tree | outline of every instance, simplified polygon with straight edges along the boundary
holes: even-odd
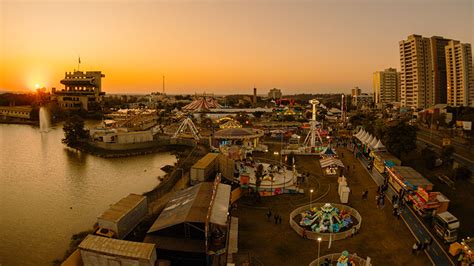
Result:
[[[77,148],[81,146],[81,143],[89,137],[88,131],[84,129],[84,120],[80,117],[76,115],[76,116],[69,117],[66,121],[63,127],[65,138],[62,139],[62,143],[66,144],[68,147]]]
[[[389,151],[401,159],[402,154],[410,152],[416,148],[416,127],[407,124],[406,121],[400,121],[400,122],[388,127],[386,133],[384,137],[384,141],[386,146]]]

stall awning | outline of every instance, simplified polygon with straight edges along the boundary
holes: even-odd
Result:
[[[329,157],[330,158],[325,158],[320,160],[320,162],[321,168],[325,168],[334,165],[344,168],[344,165],[341,160],[335,158]]]

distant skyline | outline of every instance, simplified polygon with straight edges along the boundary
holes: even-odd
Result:
[[[382,0],[338,1],[268,1],[261,0],[221,1],[214,0],[201,1],[101,0],[69,1],[41,0],[0,0],[0,91],[34,90],[35,84],[48,87],[64,88],[59,82],[67,72],[77,69],[78,57],[81,56],[81,70],[99,70],[104,73],[103,90],[108,93],[148,93],[162,90],[162,76],[166,76],[166,92],[172,94],[214,93],[219,94],[251,94],[254,86],[259,89],[258,94],[267,93],[270,88],[280,88],[284,94],[297,93],[315,93],[348,92],[357,85],[365,92],[372,92],[372,73],[391,67],[400,68],[398,42],[413,33],[429,37],[435,35],[458,40],[464,43],[474,43],[474,0],[406,0],[396,1]]]

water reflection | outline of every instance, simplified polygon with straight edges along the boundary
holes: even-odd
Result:
[[[51,127],[48,133],[39,133],[39,128],[25,125],[0,125],[0,240],[0,265],[49,265],[52,260],[62,256],[69,243],[69,238],[72,234],[90,228],[97,218],[109,205],[130,193],[142,193],[151,189],[158,184],[157,176],[162,175],[161,166],[175,163],[175,156],[168,154],[155,154],[136,157],[107,159],[93,156],[66,148],[61,142],[63,135],[62,126]]]

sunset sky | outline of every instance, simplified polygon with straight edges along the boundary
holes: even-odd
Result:
[[[31,89],[37,84],[41,86],[63,88],[59,83],[65,71],[72,71],[77,68],[78,55],[82,58],[81,70],[101,70],[106,76],[103,81],[103,89],[109,93],[147,93],[161,90],[162,75],[166,75],[166,92],[171,94],[202,92],[222,94],[233,93],[251,93],[254,86],[263,94],[273,87],[281,88],[285,93],[347,92],[356,85],[368,92],[372,90],[372,72],[390,67],[400,68],[398,46],[399,41],[414,33],[428,37],[435,35],[456,39],[462,42],[474,43],[473,0],[413,0],[394,1],[384,0],[270,1],[248,0],[232,1],[170,0],[166,1],[128,0],[57,0],[53,1],[33,0],[0,0],[0,90],[17,91]]]

